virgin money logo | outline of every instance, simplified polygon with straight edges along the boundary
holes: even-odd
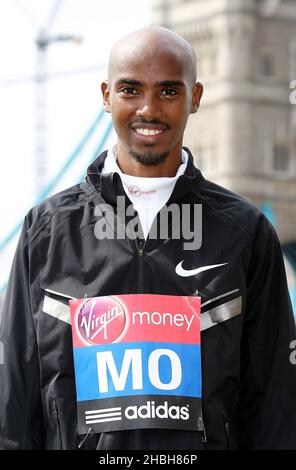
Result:
[[[129,186],[128,191],[130,195],[132,195],[137,196],[137,197],[141,195],[141,191],[139,187],[135,186]]]
[[[107,295],[106,297],[94,298],[87,300],[81,308],[78,315],[77,320],[78,329],[83,339],[90,345],[97,345],[111,343],[115,342],[121,335],[126,325],[126,313],[124,308],[120,302],[115,298]]]
[[[134,196],[138,197],[142,195],[148,195],[155,194],[156,192],[156,190],[142,191],[139,187],[135,186],[129,186],[128,189],[129,194]]]

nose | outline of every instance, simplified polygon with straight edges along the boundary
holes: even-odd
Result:
[[[155,96],[148,94],[150,95],[145,95],[139,105],[139,107],[136,112],[137,117],[141,117],[147,119],[152,119],[159,118],[161,115],[161,110],[159,105],[159,101],[157,100]]]

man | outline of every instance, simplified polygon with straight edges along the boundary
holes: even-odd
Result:
[[[30,211],[26,218],[12,268],[5,304],[1,332],[5,355],[0,399],[1,447],[8,449],[73,449],[77,447],[93,449],[295,449],[296,407],[296,368],[289,362],[290,344],[296,337],[280,245],[272,227],[261,213],[242,198],[206,180],[195,166],[190,150],[182,148],[183,135],[189,114],[197,112],[203,89],[196,79],[196,60],[192,47],[183,39],[165,28],[149,27],[132,33],[117,43],[111,51],[108,80],[102,86],[105,110],[111,113],[117,136],[117,146],[102,154],[90,167],[85,182],[53,196]],[[155,311],[148,317],[148,307],[133,313],[140,318],[133,340],[124,344],[130,355],[116,356],[115,351],[122,347],[120,317],[108,306],[104,317],[95,311],[99,299],[125,299],[144,303],[148,297],[142,294],[154,294],[171,303],[167,309]],[[86,356],[90,344],[97,348],[98,368],[94,382],[97,395],[88,403],[94,403],[92,411],[85,411],[89,424],[81,436],[81,413],[77,416],[81,386],[87,395],[93,384],[80,378],[90,364]],[[85,332],[77,336],[73,333],[75,368],[74,372],[68,299],[81,299],[74,327],[83,325]],[[182,380],[194,380],[202,370],[201,409],[196,408],[198,394],[190,389],[180,397],[175,392]],[[187,340],[193,320],[196,326],[199,318],[201,333],[201,370],[196,358],[198,331],[194,329],[191,341]],[[174,304],[185,299],[196,306],[191,317],[182,311],[173,316]],[[119,392],[101,414],[100,399],[116,385]],[[149,357],[144,357],[146,334],[151,335]],[[139,366],[138,358],[149,361],[147,370]],[[161,335],[152,337],[161,321],[163,326]],[[137,212],[121,210],[122,201]],[[161,219],[167,207],[171,209],[171,217]],[[107,343],[111,324],[115,339]],[[81,352],[85,370],[78,369]],[[127,392],[124,387],[131,382],[135,389]],[[201,298],[201,316],[196,313]],[[153,344],[162,344],[161,348],[153,349]],[[133,325],[126,323],[124,333]],[[101,334],[101,344],[95,339]]]

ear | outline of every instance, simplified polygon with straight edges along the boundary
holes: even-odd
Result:
[[[108,82],[102,82],[101,85],[101,90],[103,98],[103,102],[104,108],[106,112],[111,113],[110,99],[110,95]]]
[[[203,94],[203,85],[199,82],[197,82],[194,86],[193,92],[192,94],[191,113],[196,113],[199,107],[200,102]]]

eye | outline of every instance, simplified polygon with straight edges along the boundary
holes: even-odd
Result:
[[[136,88],[132,87],[126,87],[119,90],[119,91],[124,94],[127,95],[137,95],[137,93],[138,93]]]
[[[165,97],[172,97],[178,94],[177,90],[170,88],[166,88],[161,91],[161,95]]]

